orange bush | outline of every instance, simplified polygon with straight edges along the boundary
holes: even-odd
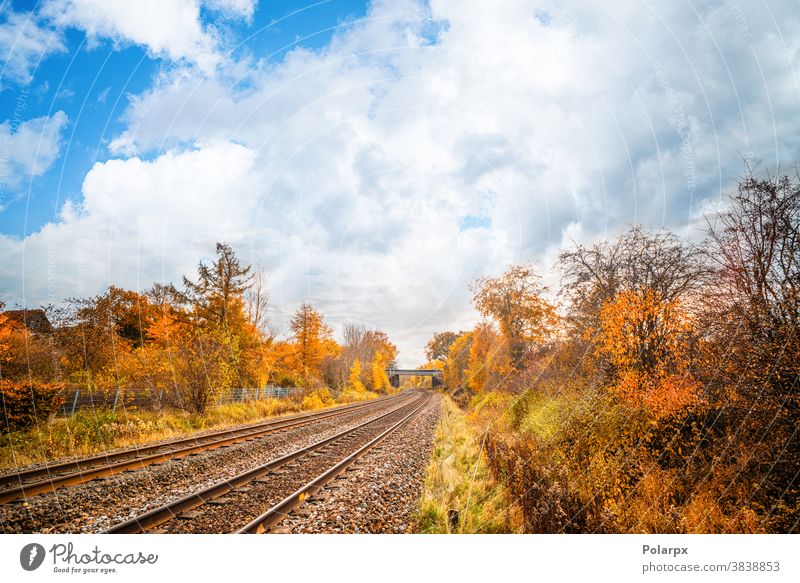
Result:
[[[2,427],[5,432],[19,431],[31,428],[39,421],[45,420],[63,404],[64,398],[64,385],[57,383],[41,383],[25,381],[16,383],[3,379],[0,383],[0,397],[2,408]]]
[[[654,290],[648,288],[643,290],[623,290],[605,303],[600,312],[599,330],[594,331],[596,354],[609,360],[614,370],[615,382],[610,389],[624,399],[650,410],[657,417],[667,416],[696,401],[700,386],[690,373],[692,325],[677,301],[666,301]]]

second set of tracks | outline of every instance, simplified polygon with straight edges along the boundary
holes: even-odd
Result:
[[[396,397],[389,410],[330,436],[292,451],[256,467],[175,500],[107,529],[106,533],[139,533],[146,532],[169,533],[257,533],[266,532],[279,523],[293,510],[312,497],[360,458],[422,411],[432,396],[426,392],[413,392]]]

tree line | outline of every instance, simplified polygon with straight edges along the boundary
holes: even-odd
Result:
[[[436,333],[427,346],[427,357],[442,367],[447,388],[477,411],[487,430],[486,448],[491,465],[522,507],[526,530],[533,532],[798,532],[800,517],[800,399],[797,391],[800,356],[800,178],[746,174],[724,209],[709,217],[703,241],[692,245],[667,229],[652,232],[636,226],[614,238],[563,250],[557,264],[562,277],[559,290],[548,290],[531,264],[513,266],[500,276],[480,279],[473,286],[473,302],[484,320],[470,331]]]
[[[353,399],[391,390],[385,368],[396,359],[397,349],[385,332],[347,323],[342,344],[337,341],[321,313],[308,303],[302,304],[291,319],[289,338],[279,338],[270,328],[268,316],[269,304],[263,272],[242,264],[230,244],[217,243],[214,261],[199,263],[195,277],[184,276],[180,285],[155,284],[143,293],[112,286],[99,296],[69,299],[62,306],[50,306],[40,310],[9,310],[0,312],[0,394],[3,400],[3,426],[6,431],[25,428],[46,417],[59,405],[67,388],[77,388],[90,391],[149,390],[164,405],[195,413],[203,413],[215,398],[234,388],[267,386],[302,387],[306,396],[328,403],[334,393]]]

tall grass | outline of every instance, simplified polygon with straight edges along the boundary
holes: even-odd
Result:
[[[515,506],[509,503],[505,488],[492,477],[481,449],[480,429],[472,424],[450,398],[444,396],[441,417],[436,433],[433,454],[428,467],[418,514],[416,531],[424,533],[496,533],[519,532],[521,528],[521,517]],[[458,511],[458,522],[451,521],[453,511]]]

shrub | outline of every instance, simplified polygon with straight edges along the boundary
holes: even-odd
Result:
[[[27,381],[17,383],[3,379],[0,383],[0,396],[2,400],[3,413],[2,426],[4,432],[20,431],[31,428],[39,421],[45,420],[63,404],[64,396],[64,385],[56,383],[42,383]]]
[[[302,409],[306,410],[306,409],[310,410],[319,409],[333,405],[334,401],[333,397],[329,389],[325,388],[311,392],[303,398],[302,405]]]

